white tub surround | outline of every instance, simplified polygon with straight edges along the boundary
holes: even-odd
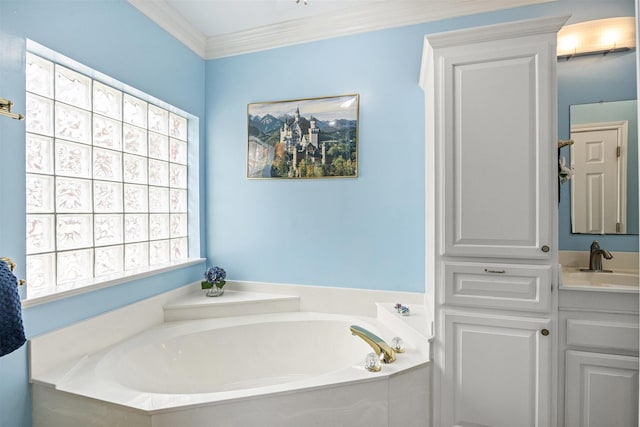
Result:
[[[112,427],[116,426],[137,427],[206,427],[226,426],[249,427],[298,427],[311,425],[344,427],[427,426],[426,420],[430,411],[430,406],[425,385],[430,382],[430,369],[423,367],[405,371],[383,380],[345,384],[324,388],[229,401],[222,404],[213,404],[181,411],[175,411],[152,415],[128,411],[114,405],[108,405],[95,400],[58,392],[50,388],[34,385],[33,393],[34,403],[33,426],[60,427]]]
[[[48,382],[49,375],[57,375],[56,370],[64,370],[76,364],[80,359],[133,336],[145,330],[164,322],[165,313],[163,306],[169,302],[192,292],[198,284],[194,283],[118,309],[33,338],[29,340],[30,382],[41,381]]]
[[[408,349],[393,364],[384,365],[381,372],[373,374],[363,368],[364,357],[372,351],[365,342],[351,335],[348,328],[352,324],[357,324],[379,335],[389,343],[395,334],[373,319],[305,312],[293,312],[233,317],[168,323],[156,326],[126,341],[81,359],[72,367],[49,383],[37,382],[62,391],[118,405],[151,415],[239,399],[311,390],[356,382],[378,381],[412,368],[423,366],[428,360],[411,342],[407,342]]]
[[[271,426],[301,426],[320,419],[323,424],[351,426],[428,425],[430,409],[428,393],[431,370],[427,338],[418,325],[426,324],[421,304],[422,297],[388,292],[363,291],[343,290],[316,287],[304,290],[303,295],[283,295],[282,289],[295,290],[293,286],[276,286],[276,292],[243,292],[227,288],[222,298],[205,298],[197,283],[149,301],[145,301],[34,339],[31,346],[34,426],[195,426],[206,425]],[[363,340],[350,334],[349,327],[352,323],[362,326],[390,342],[395,335],[405,340],[407,350],[376,374],[363,368],[364,359],[372,350]],[[301,306],[318,305],[318,301],[333,301],[337,293],[350,296],[356,311],[377,312],[377,317],[357,315],[298,311]],[[126,319],[136,319],[135,306],[139,304],[146,311],[134,332],[113,337],[114,324],[125,330]],[[408,306],[413,297],[419,303],[412,307],[412,316],[402,317],[392,309],[395,302]],[[388,301],[366,309],[357,300],[367,301],[374,293]],[[70,347],[50,362],[48,357],[60,344]],[[89,342],[74,352],[78,338]],[[258,284],[262,291],[274,285]]]
[[[196,291],[187,293],[164,305],[164,320],[168,322],[172,321],[206,319],[232,316],[299,311],[300,307],[300,298],[292,295],[286,295],[238,291],[225,288],[224,296],[220,297],[204,297],[204,291]]]
[[[412,343],[421,354],[429,355],[429,361],[433,356],[431,352],[431,344],[433,340],[433,333],[430,329],[426,309],[424,305],[415,305],[411,307],[411,314],[408,316],[399,316],[393,304],[385,303],[377,303],[377,319],[392,330],[397,331],[402,334],[402,338]]]
[[[424,305],[424,294],[420,293],[381,291],[326,287],[227,280],[224,297],[204,298],[199,282],[191,284],[51,332],[33,338],[29,341],[30,351],[30,376],[40,378],[48,372],[68,362],[73,363],[84,356],[101,350],[135,335],[151,327],[167,321],[189,320],[193,313],[182,319],[178,312],[182,309],[204,310],[214,317],[229,315],[231,305],[236,315],[267,313],[261,303],[268,305],[275,301],[286,302],[291,311],[310,311],[372,317],[377,315],[376,302],[409,305],[412,310],[419,305]],[[280,307],[269,312],[280,312]],[[297,307],[291,302],[298,299]],[[241,291],[233,297],[235,291]]]
[[[230,280],[231,289],[248,292],[276,294],[289,296],[294,295],[300,298],[300,310],[340,314],[351,314],[361,316],[375,317],[377,313],[376,303],[399,303],[412,308],[418,305],[425,306],[424,293],[383,291],[349,288],[336,288],[330,287],[274,283],[246,281],[236,281]]]

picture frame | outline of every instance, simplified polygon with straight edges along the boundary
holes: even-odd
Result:
[[[356,178],[358,174],[358,154],[359,94],[354,94],[247,104],[248,133],[247,138],[247,179],[298,179],[321,178]]]

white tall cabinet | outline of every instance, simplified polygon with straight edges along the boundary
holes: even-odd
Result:
[[[553,17],[494,25],[425,36],[421,80],[426,98],[426,294],[434,325],[433,426],[532,426],[547,427],[555,425],[557,299],[552,289],[557,283],[557,182],[556,35],[568,17]]]

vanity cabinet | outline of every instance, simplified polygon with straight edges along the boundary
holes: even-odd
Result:
[[[560,289],[559,315],[560,325],[560,389],[559,398],[560,404],[558,425],[566,427],[638,427],[639,338],[638,297],[637,292],[592,289],[586,288]]]
[[[590,352],[567,351],[566,360],[566,399],[565,403],[566,427],[638,427],[638,357]]]
[[[552,287],[557,281],[557,190],[556,37],[567,17],[553,17],[494,25],[426,36],[420,83],[425,91],[426,131],[425,191],[426,199],[426,298],[434,315],[433,425],[439,427],[463,425],[551,427],[555,424],[557,303]]]

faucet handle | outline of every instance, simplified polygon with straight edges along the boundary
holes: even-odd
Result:
[[[396,336],[392,339],[391,346],[396,353],[404,353],[405,351],[405,346],[404,342],[401,338]]]
[[[380,360],[378,356],[375,352],[368,354],[365,360],[365,369],[371,372],[377,372],[381,371]]]

